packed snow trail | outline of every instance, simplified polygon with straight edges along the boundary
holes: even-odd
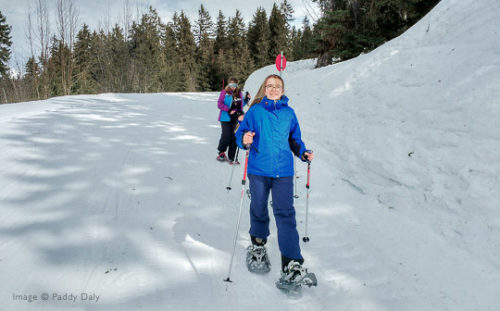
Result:
[[[263,309],[268,303],[282,309],[290,309],[285,297],[275,289],[274,281],[280,276],[277,268],[270,275],[256,278],[245,269],[245,248],[248,243],[248,200],[246,202],[231,284],[222,281],[226,273],[234,234],[239,191],[234,190],[228,194],[226,190],[231,166],[214,161],[220,129],[216,120],[215,93],[201,94],[172,94],[138,95],[108,94],[93,96],[77,96],[54,98],[27,112],[12,113],[1,126],[0,144],[2,148],[0,190],[2,215],[0,225],[1,274],[6,281],[1,284],[2,301],[9,309],[64,310],[76,307],[103,310],[171,309],[244,310],[260,304]],[[99,296],[99,301],[77,300],[69,304],[57,298],[67,293],[81,298],[83,293]],[[326,307],[312,297],[317,294],[311,291],[303,300],[322,309]],[[271,246],[274,266],[279,268],[277,246]],[[235,170],[234,187],[241,178],[242,169],[239,165]],[[38,301],[28,302],[21,299],[30,294],[38,296]],[[49,293],[48,301],[40,301],[43,293]],[[264,296],[267,300],[255,303],[255,298]],[[11,110],[22,105],[3,106]]]

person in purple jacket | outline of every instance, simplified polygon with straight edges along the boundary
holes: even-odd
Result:
[[[239,163],[235,157],[236,149],[237,147],[234,134],[238,120],[243,120],[243,107],[248,101],[250,95],[246,95],[244,99],[241,90],[238,86],[238,79],[231,77],[226,88],[221,91],[217,104],[220,111],[218,120],[220,121],[222,131],[218,146],[218,155],[216,159],[220,161],[229,161],[229,164]],[[226,155],[226,150],[229,153]]]

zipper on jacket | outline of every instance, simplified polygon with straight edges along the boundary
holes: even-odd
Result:
[[[274,159],[276,161],[275,165],[276,169],[276,178],[279,178],[280,174],[280,166],[279,151],[281,150],[281,146],[278,146],[278,154],[276,155],[277,157],[278,158]],[[279,132],[279,127],[280,125],[277,106],[277,101],[279,100],[273,100],[273,102],[275,109],[273,112],[273,113],[276,117],[277,121],[277,125],[276,123],[278,134]],[[280,141],[276,141],[276,143],[278,142]]]

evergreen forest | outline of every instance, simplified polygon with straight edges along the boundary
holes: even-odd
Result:
[[[288,61],[315,58],[317,67],[327,66],[335,62],[344,61],[370,51],[404,32],[428,12],[440,0],[305,0],[301,2],[309,13],[299,24],[294,23],[294,9],[287,0],[274,4],[270,12],[258,6],[249,22],[245,22],[240,11],[236,9],[233,16],[225,16],[220,9],[217,16],[211,16],[203,4],[199,7],[197,20],[190,20],[184,11],[177,12],[169,19],[152,7],[133,18],[128,0],[123,6],[124,19],[123,23],[92,30],[88,24],[80,20],[76,4],[70,0],[54,0],[57,12],[49,12],[47,0],[37,0],[35,9],[27,15],[27,38],[31,51],[29,59],[13,74],[9,68],[12,40],[8,18],[0,12],[0,103],[45,99],[54,96],[111,92],[199,92],[220,90],[229,77],[237,77],[243,85],[248,76],[256,69],[274,63],[277,54],[283,51]],[[57,29],[51,29],[49,17],[55,17]],[[314,11],[313,5],[321,9]]]

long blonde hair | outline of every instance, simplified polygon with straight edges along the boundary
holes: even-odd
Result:
[[[272,75],[267,76],[261,85],[257,93],[254,97],[253,101],[249,104],[248,109],[249,109],[255,104],[256,104],[260,103],[265,96],[265,92],[266,86],[265,88],[268,79],[273,78],[279,79],[282,82],[283,90],[284,93],[284,87],[285,87],[283,79],[278,75],[274,74],[270,74]],[[235,133],[239,127],[239,123],[238,123],[235,128]]]
[[[270,74],[272,75],[267,76],[261,85],[256,95],[255,95],[253,100],[249,106],[250,109],[254,104],[256,104],[260,103],[265,96],[265,92],[266,86],[268,79],[273,78],[279,79],[282,83],[283,89],[283,93],[284,91],[285,85],[283,80],[281,76],[274,74]]]

